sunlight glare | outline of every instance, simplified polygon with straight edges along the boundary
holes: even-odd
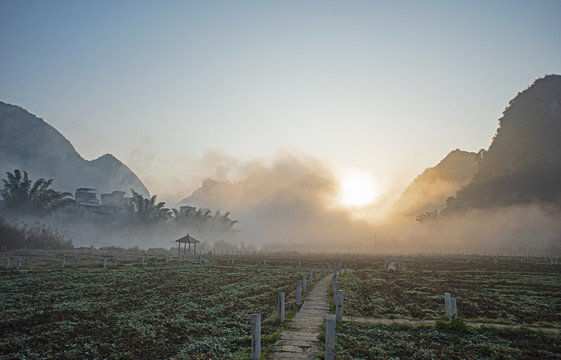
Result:
[[[358,207],[370,204],[375,200],[378,195],[378,187],[373,178],[368,174],[362,171],[357,170],[353,170],[347,172],[342,178],[340,182],[341,190],[341,202],[344,206],[351,207]]]

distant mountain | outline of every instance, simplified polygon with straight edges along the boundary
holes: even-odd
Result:
[[[479,169],[468,184],[447,202],[446,212],[453,212],[471,208],[487,208],[536,202],[561,206],[561,75],[550,75],[536,81],[526,90],[518,94],[509,104],[499,122],[499,128],[488,150],[479,152],[477,159]]]
[[[65,137],[49,124],[20,107],[0,102],[0,178],[4,178],[7,171],[12,172],[16,169],[24,170],[28,172],[33,181],[39,178],[54,178],[52,189],[74,193],[75,188],[84,187],[94,188],[101,192],[111,192],[115,190],[128,191],[132,188],[144,195],[148,195],[148,190],[135,174],[125,165],[109,153],[91,161],[87,161],[80,156],[69,141]]]
[[[433,167],[428,168],[409,185],[395,204],[392,209],[393,214],[402,216],[413,217],[421,213],[437,210],[441,210],[446,204],[446,199],[456,194],[456,192],[468,183],[477,170],[476,153],[463,151],[456,149],[448,154],[440,163]]]

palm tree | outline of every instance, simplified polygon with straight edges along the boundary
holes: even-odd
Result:
[[[174,217],[175,221],[179,224],[184,226],[198,234],[200,234],[207,225],[208,221],[212,218],[210,214],[211,212],[210,210],[201,208],[197,209],[193,207],[190,207],[186,209],[185,208],[180,211],[173,209]]]
[[[233,227],[238,221],[229,218],[230,212],[228,212],[223,215],[220,214],[220,210],[218,210],[215,215],[214,217],[215,225],[216,226],[218,227],[218,231],[222,233],[227,233],[231,231]]]
[[[422,224],[428,223],[430,221],[436,221],[438,218],[439,214],[438,210],[434,210],[433,212],[427,212],[420,214],[416,216],[416,221]]]
[[[7,172],[7,179],[2,179],[4,188],[0,192],[4,200],[3,207],[15,213],[42,216],[49,214],[58,209],[74,203],[71,193],[65,192],[61,192],[48,188],[53,184],[53,179],[48,179],[40,178],[32,184],[32,182],[27,172],[23,170],[23,176],[21,171],[17,169],[13,173]]]
[[[149,199],[131,189],[131,192],[133,196],[130,204],[128,207],[130,213],[134,214],[137,220],[141,223],[146,224],[150,224],[162,221],[166,221],[172,218],[172,210],[165,208],[165,202],[156,203],[157,194],[153,196]]]

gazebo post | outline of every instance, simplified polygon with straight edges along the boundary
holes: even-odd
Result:
[[[194,253],[196,256],[196,243],[194,243]]]
[[[188,245],[189,243],[188,248],[189,254],[190,252],[190,245],[191,243],[188,239]]]
[[[178,242],[178,255],[180,255],[180,242]]]
[[[185,256],[187,244],[185,242],[184,245],[184,253],[183,253]]]

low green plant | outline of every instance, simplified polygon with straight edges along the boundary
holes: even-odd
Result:
[[[445,315],[436,321],[435,326],[440,330],[458,332],[463,332],[468,330],[467,325],[465,319],[456,315],[454,315],[449,318],[448,319]]]

